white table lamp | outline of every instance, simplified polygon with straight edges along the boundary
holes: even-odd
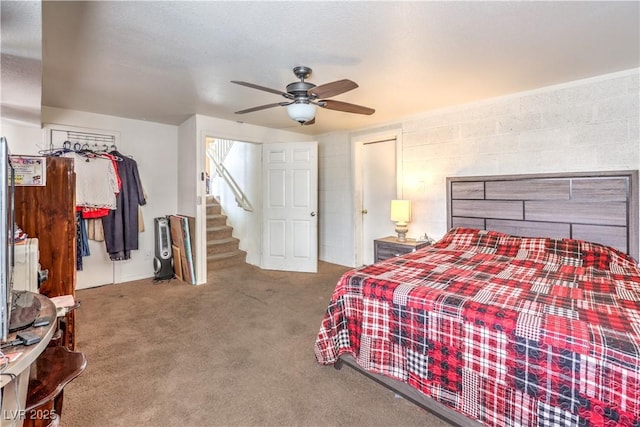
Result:
[[[395,230],[398,236],[398,241],[402,242],[406,241],[406,234],[408,230],[408,223],[411,217],[411,202],[408,200],[391,200],[391,213],[390,217],[391,221],[395,222],[396,224]]]

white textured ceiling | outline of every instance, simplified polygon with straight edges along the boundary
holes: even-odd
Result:
[[[0,48],[1,52],[0,67],[0,114],[3,122],[31,126],[40,126],[41,120],[42,55],[41,10],[39,2],[19,1],[0,1]]]
[[[343,129],[354,129],[388,122],[417,113],[632,68],[640,67],[640,3],[636,1],[466,2],[364,2],[360,1],[330,2],[305,1],[255,2],[190,1],[120,2],[55,2],[42,2],[43,38],[42,105],[172,124],[178,124],[194,113],[259,125],[316,134]],[[237,116],[234,111],[285,100],[277,95],[231,84],[229,80],[241,80],[280,90],[296,79],[291,68],[304,64],[314,69],[309,81],[317,85],[344,78],[354,80],[361,87],[331,99],[369,106],[377,110],[372,117],[320,109],[314,125],[301,127],[289,119],[283,106]]]

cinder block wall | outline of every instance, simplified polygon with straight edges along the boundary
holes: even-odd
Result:
[[[403,178],[404,195],[413,201],[413,220],[410,227],[416,235],[426,232],[440,238],[446,231],[446,177],[479,175],[640,169],[640,140],[639,133],[640,101],[640,76],[639,69],[542,89],[478,103],[435,112],[403,121]]]

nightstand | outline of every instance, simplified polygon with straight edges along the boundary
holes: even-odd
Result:
[[[390,236],[374,240],[374,262],[379,262],[386,259],[413,252],[429,245],[430,243],[426,241],[417,241],[414,239],[408,239],[403,242],[398,241],[397,237],[393,236]]]

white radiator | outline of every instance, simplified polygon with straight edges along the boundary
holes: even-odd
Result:
[[[38,293],[38,277],[40,268],[39,261],[39,247],[37,238],[27,238],[24,243],[15,245],[15,264],[13,282],[13,290],[23,290]]]

